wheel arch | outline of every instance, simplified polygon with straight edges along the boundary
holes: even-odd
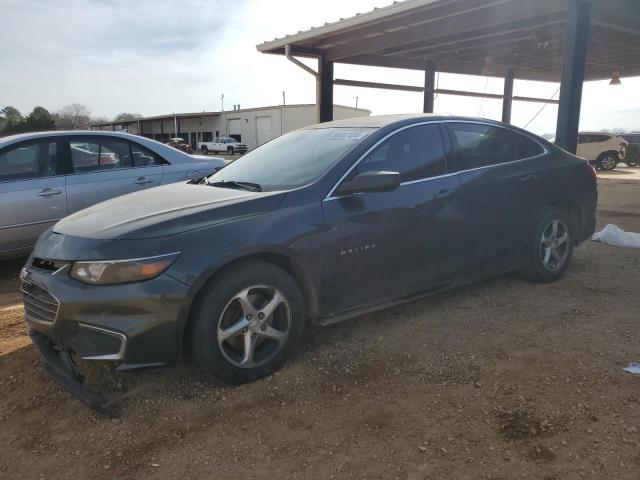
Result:
[[[577,242],[577,235],[582,229],[582,214],[577,204],[568,198],[561,198],[563,199],[558,199],[548,204],[548,207],[554,207],[559,209],[566,213],[569,217],[573,231],[573,239],[574,247]]]
[[[607,155],[610,154],[614,155],[616,157],[617,161],[620,161],[620,156],[618,151],[616,150],[607,150],[600,153],[597,158],[596,161],[599,161]]]
[[[289,274],[298,284],[302,291],[305,303],[305,309],[308,320],[318,317],[319,308],[317,291],[312,276],[308,270],[286,250],[280,249],[266,249],[264,250],[245,252],[234,257],[226,259],[206,270],[191,287],[189,295],[184,303],[176,325],[176,358],[181,357],[184,353],[193,313],[201,295],[206,287],[230,269],[240,264],[259,261],[269,263],[280,268]]]

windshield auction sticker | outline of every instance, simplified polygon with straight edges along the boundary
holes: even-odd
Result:
[[[343,132],[336,132],[332,134],[327,138],[330,140],[359,140],[365,137],[367,134],[366,132],[348,131]]]

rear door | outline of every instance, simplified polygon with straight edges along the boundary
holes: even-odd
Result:
[[[464,260],[470,273],[503,270],[519,261],[531,234],[531,228],[542,205],[546,200],[540,185],[544,180],[539,162],[534,159],[546,153],[545,149],[537,142],[531,138],[507,128],[479,123],[452,122],[447,124],[453,146],[453,166],[458,172],[466,200],[465,243]]]
[[[95,136],[68,136],[68,154],[73,172],[67,176],[67,192],[69,213],[72,213],[108,199],[125,194],[160,185],[163,174],[162,165],[157,165],[147,149],[117,137]]]
[[[39,235],[56,222],[67,215],[65,180],[60,153],[61,142],[54,137],[22,142],[8,146],[0,152],[0,256],[23,250],[27,251],[33,246]]]
[[[445,282],[455,269],[455,263],[463,247],[464,200],[457,175],[447,175],[445,150],[439,125],[434,123],[413,126],[399,130],[368,153],[343,181],[348,181],[360,173],[385,170],[401,173],[402,185],[392,192],[363,193],[341,197],[330,197],[324,200],[323,208],[330,235],[327,244],[327,269],[336,313],[363,305],[381,303]]]

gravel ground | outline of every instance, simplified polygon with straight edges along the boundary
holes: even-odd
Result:
[[[639,312],[640,251],[588,242],[579,249],[565,278],[552,285],[531,285],[512,274],[328,327],[310,330],[295,358],[276,376],[231,389],[210,384],[187,364],[164,370],[117,374],[102,366],[88,366],[88,383],[103,390],[119,407],[113,419],[93,413],[63,392],[42,374],[39,358],[26,333],[15,291],[20,261],[0,264],[0,478],[80,478],[95,479],[218,478],[523,479],[637,479],[640,465],[640,378],[621,371],[631,361],[640,360]],[[640,170],[623,169],[601,175],[599,225],[614,223],[628,230],[640,231]]]

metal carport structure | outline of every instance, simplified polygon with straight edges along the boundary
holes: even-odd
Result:
[[[503,100],[503,121],[510,123],[512,100],[559,103],[556,136],[556,143],[570,151],[576,151],[583,81],[640,75],[640,0],[406,0],[389,6],[258,45],[258,52],[284,55],[316,76],[319,122],[332,120],[333,85],[344,85],[424,92],[424,113],[433,113],[435,93],[497,98]],[[425,72],[424,87],[334,79],[334,63],[339,63],[420,70]],[[435,71],[450,73],[497,76],[505,78],[503,95],[495,95],[439,89],[435,85]],[[559,101],[513,96],[514,79],[561,82]],[[297,60],[296,56],[318,58],[317,72]]]

